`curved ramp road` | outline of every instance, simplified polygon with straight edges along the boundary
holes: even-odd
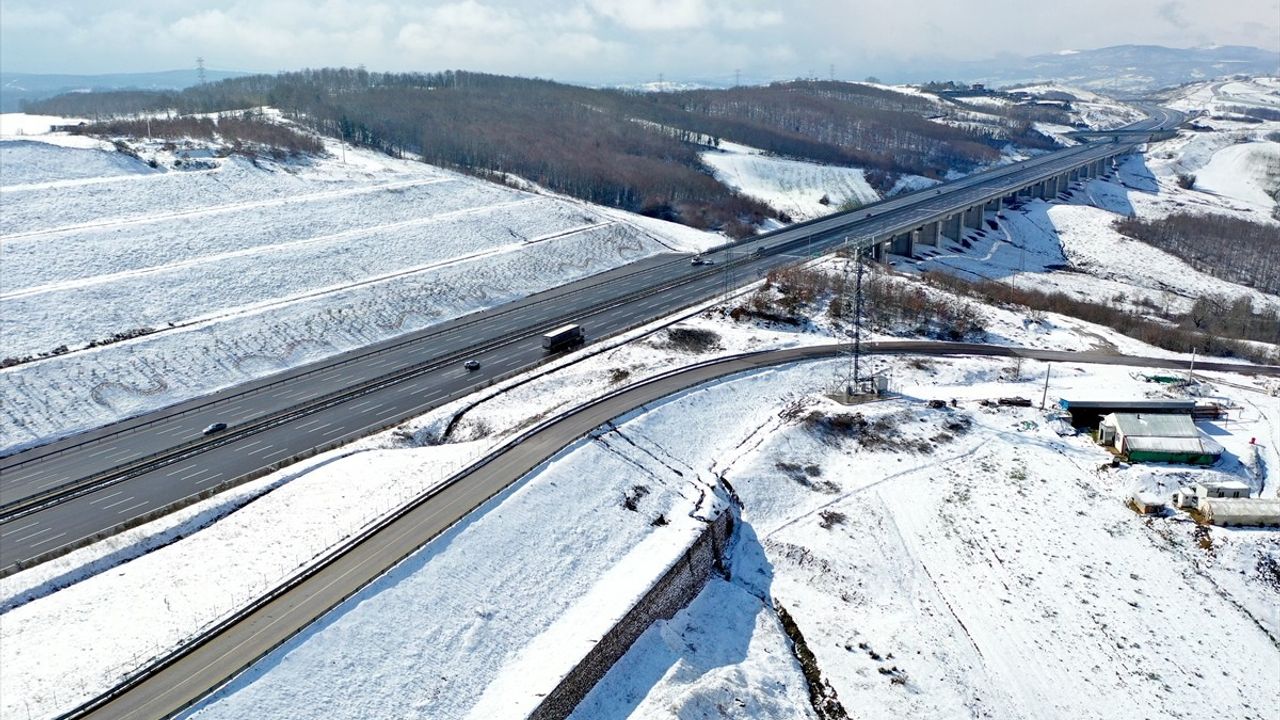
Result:
[[[710,361],[640,382],[580,406],[525,432],[451,479],[448,484],[417,499],[383,522],[359,535],[296,578],[117,689],[63,717],[138,720],[168,717],[186,708],[306,627],[476,508],[571,443],[610,420],[679,391],[724,376],[790,362],[831,357],[845,350],[842,344],[751,353]],[[1182,369],[1190,364],[1183,361],[1088,352],[1063,352],[974,344],[904,341],[866,344],[870,353],[945,356],[1016,356],[1049,361]],[[1280,368],[1214,363],[1196,363],[1203,370],[1280,375]]]
[[[861,208],[803,223],[703,254],[715,264],[692,267],[687,256],[670,254],[655,257],[496,308],[65,439],[0,459],[0,576],[64,552],[324,447],[390,426],[469,393],[485,383],[534,366],[545,358],[538,334],[571,321],[585,325],[590,340],[618,333],[755,280],[772,268],[795,262],[799,257],[829,252],[847,243],[864,246],[1090,163],[1132,150],[1135,142],[1080,145]],[[1130,127],[1158,128],[1182,116],[1163,113]],[[200,430],[215,421],[228,423],[227,431],[205,437]],[[461,365],[467,359],[479,360],[481,369],[469,374]]]

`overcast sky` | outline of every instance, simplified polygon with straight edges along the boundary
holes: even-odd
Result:
[[[208,68],[270,72],[307,67],[364,65],[371,70],[467,69],[593,83],[699,80],[726,80],[740,69],[744,81],[782,79],[805,75],[857,79],[873,74],[892,77],[895,68],[944,67],[947,60],[985,59],[1007,52],[1021,55],[1131,43],[1186,47],[1215,43],[1280,48],[1280,0],[1076,0],[1069,2],[990,0],[792,0],[786,2],[710,0],[465,0],[450,1],[357,0],[0,0],[0,69],[12,72],[76,73],[139,72],[192,67],[200,55]]]

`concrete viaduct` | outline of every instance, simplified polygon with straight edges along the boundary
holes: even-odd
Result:
[[[1068,170],[1036,180],[1011,192],[1001,192],[964,207],[947,209],[924,221],[921,225],[909,231],[870,238],[869,246],[873,260],[883,262],[888,254],[912,256],[918,246],[940,247],[944,238],[957,242],[967,228],[981,229],[986,213],[999,213],[1007,204],[1034,199],[1054,199],[1064,193],[1073,182],[1095,178],[1109,173],[1114,167],[1115,159],[1132,151],[1130,147],[1124,145],[1116,154],[1088,161]]]

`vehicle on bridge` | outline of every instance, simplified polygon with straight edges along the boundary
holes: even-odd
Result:
[[[202,434],[209,435],[223,431],[227,428],[227,423],[223,422],[216,422],[209,425],[203,429]]]
[[[712,265],[713,261],[700,255],[695,255],[691,260],[691,265],[694,266]]]
[[[584,327],[576,324],[569,324],[551,331],[542,336],[542,345],[545,351],[554,353],[582,345],[585,341]]]

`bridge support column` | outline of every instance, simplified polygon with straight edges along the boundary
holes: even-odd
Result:
[[[967,211],[968,217],[968,222],[969,226],[975,229],[981,229],[983,216],[983,206],[980,205],[972,207]]]
[[[919,230],[919,241],[921,244],[936,247],[940,244],[939,239],[941,228],[941,221],[936,221],[925,225]]]
[[[912,254],[913,247],[912,238],[912,232],[907,232],[894,235],[889,242],[889,249],[891,253],[899,255],[904,255],[908,256]]]
[[[957,241],[962,237],[964,226],[963,217],[964,213],[961,211],[945,220],[945,226],[944,230],[946,235],[953,240]]]

